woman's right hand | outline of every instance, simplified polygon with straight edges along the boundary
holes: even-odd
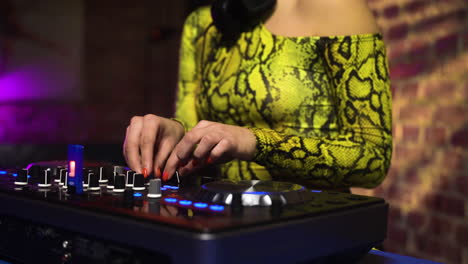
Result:
[[[161,169],[163,169],[168,158],[174,148],[184,135],[185,131],[184,127],[179,122],[169,119],[150,114],[143,116],[134,116],[131,120],[130,124],[127,128],[126,135],[123,147],[123,153],[129,167],[133,170],[139,173],[146,173],[142,170],[146,169],[149,175],[152,171],[157,177],[161,177]]]

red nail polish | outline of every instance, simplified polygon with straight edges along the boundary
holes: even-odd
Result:
[[[169,174],[168,176],[168,172],[164,171],[163,176],[162,177],[163,181],[167,181]]]
[[[161,178],[161,169],[159,168],[157,168],[156,172],[156,176],[157,178]]]
[[[207,165],[208,164],[212,164],[213,163],[213,159],[210,157],[209,156],[206,160]]]
[[[148,172],[147,168],[143,168],[142,174],[143,174],[146,179],[148,176]]]

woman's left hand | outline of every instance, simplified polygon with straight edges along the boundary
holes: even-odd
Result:
[[[186,133],[173,150],[167,161],[163,174],[163,180],[169,180],[177,169],[180,175],[185,175],[203,166],[215,163],[223,163],[233,159],[248,160],[253,159],[256,149],[256,139],[254,134],[247,128],[202,120],[190,131]]]

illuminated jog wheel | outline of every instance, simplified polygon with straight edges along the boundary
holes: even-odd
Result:
[[[239,182],[225,180],[207,183],[202,186],[201,190],[198,194],[197,199],[204,202],[210,203],[230,205],[237,200],[242,203],[243,206],[270,206],[276,201],[280,202],[282,205],[302,203],[312,200],[312,196],[309,190],[302,186],[297,184],[285,182],[252,180],[253,181],[237,181]]]

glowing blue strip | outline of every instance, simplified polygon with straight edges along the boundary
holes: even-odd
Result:
[[[7,171],[0,171],[0,175],[4,175],[7,174]]]
[[[134,193],[134,197],[142,197],[142,193]]]
[[[208,206],[208,204],[204,203],[194,203],[194,206],[198,208],[207,208]]]
[[[311,192],[317,193],[321,193],[323,191],[319,190],[311,190]]]
[[[224,206],[220,205],[212,205],[208,208],[211,210],[216,211],[222,211],[224,210]]]
[[[164,187],[161,187],[161,190],[168,190]]]
[[[250,194],[261,195],[274,194],[274,192],[262,192],[259,191],[255,192],[244,192],[244,194]]]
[[[165,188],[174,189],[175,190],[180,188],[176,186],[167,185],[162,186]]]
[[[179,201],[179,204],[184,205],[188,206],[186,205],[191,205],[192,203],[192,201],[186,200],[183,200]]]
[[[169,203],[173,203],[177,202],[177,199],[175,198],[165,198],[164,200]]]

